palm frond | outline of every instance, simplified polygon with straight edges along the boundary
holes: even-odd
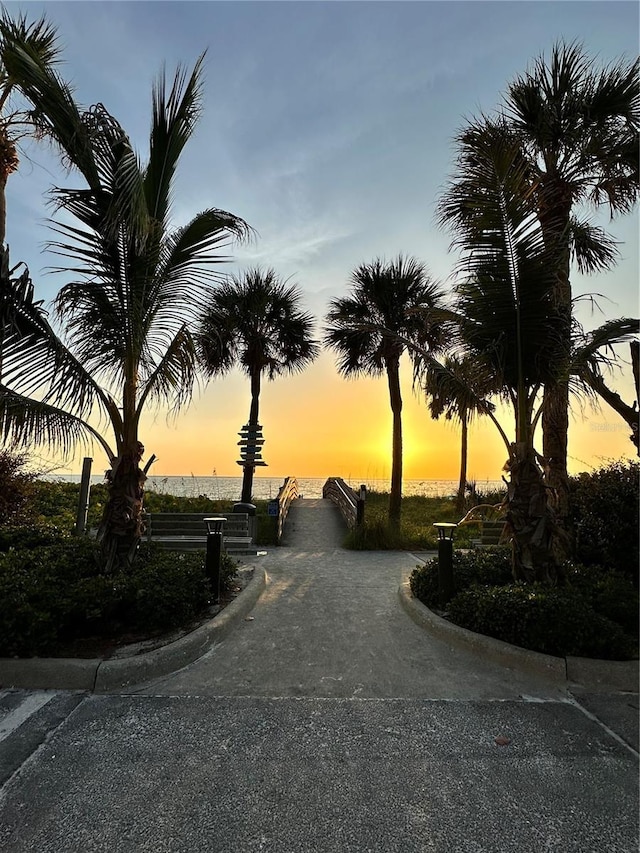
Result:
[[[433,351],[442,347],[445,337],[445,324],[442,313],[444,295],[441,286],[430,277],[425,266],[414,258],[399,255],[390,262],[377,258],[354,269],[350,278],[352,288],[350,296],[331,300],[326,318],[324,344],[336,351],[338,371],[344,375],[378,375],[384,371],[386,364],[399,358],[405,348],[403,337]]]
[[[82,121],[82,112],[75,102],[72,89],[55,70],[45,56],[41,55],[24,34],[14,29],[2,27],[2,62],[7,73],[32,107],[29,118],[42,135],[50,140],[58,147],[65,162],[79,170],[91,188],[98,193],[100,186],[99,172],[94,161],[87,130]]]
[[[603,368],[608,369],[612,368],[617,363],[617,357],[613,347],[618,344],[632,342],[640,333],[640,321],[636,318],[616,318],[606,322],[590,332],[584,332],[577,323],[573,336],[573,347],[571,361],[571,370],[573,374],[580,376],[587,370],[599,375]]]
[[[283,373],[291,373],[302,370],[316,358],[319,352],[318,344],[312,337],[314,322],[312,317],[300,309],[301,294],[298,288],[282,280],[273,269],[252,268],[239,276],[233,276],[219,286],[211,290],[199,324],[198,345],[205,372],[209,375],[222,374],[236,364],[250,376],[257,371],[271,379]]]
[[[97,406],[105,413],[107,408],[105,395],[85,367],[69,350],[56,334],[48,321],[41,302],[35,301],[33,286],[27,268],[18,278],[11,278],[8,267],[8,250],[4,251],[0,279],[0,318],[4,329],[2,347],[2,380],[23,395],[29,396],[37,394],[59,407],[66,407],[77,417],[84,417]]]
[[[78,446],[87,447],[93,442],[99,443],[105,451],[109,459],[115,457],[113,451],[98,431],[81,418],[72,414],[67,410],[33,398],[19,394],[4,384],[0,384],[0,436],[5,443],[18,447],[45,447],[52,452],[59,452],[64,456],[69,456]]]
[[[151,216],[165,225],[170,211],[172,183],[180,156],[193,131],[201,110],[201,80],[204,52],[196,62],[189,77],[181,66],[176,71],[171,89],[167,95],[164,68],[154,85],[152,96],[153,114],[149,148],[150,154],[144,177],[144,186],[147,208]]]
[[[188,328],[184,325],[178,332],[167,348],[155,369],[144,383],[141,389],[138,405],[138,412],[141,413],[148,401],[167,402],[174,411],[178,410],[191,398],[193,386],[196,376],[196,346]]]
[[[603,229],[593,225],[586,219],[579,219],[573,215],[570,222],[571,240],[573,254],[580,272],[586,274],[611,269],[616,263],[619,258],[618,243]]]

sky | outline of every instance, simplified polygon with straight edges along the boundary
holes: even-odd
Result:
[[[258,264],[272,268],[302,291],[304,308],[317,318],[319,336],[330,299],[348,294],[350,272],[362,263],[403,253],[423,260],[433,278],[450,288],[455,256],[449,249],[452,236],[436,226],[436,205],[453,167],[455,135],[470,117],[495,110],[509,82],[558,39],[577,40],[604,63],[639,53],[639,4],[632,2],[245,2],[6,2],[9,13],[24,12],[32,19],[44,12],[58,30],[63,48],[62,75],[74,84],[80,103],[103,103],[125,128],[144,160],[150,124],[151,84],[164,63],[170,76],[178,62],[190,67],[206,49],[203,115],[181,161],[174,202],[174,222],[178,226],[206,207],[220,207],[244,218],[258,233],[252,244],[234,247],[230,273]],[[260,402],[267,476],[386,478],[390,476],[391,416],[385,379],[344,379],[338,375],[333,354],[326,352],[303,373],[264,384]],[[247,420],[250,400],[248,379],[236,371],[198,390],[190,407],[170,422],[163,411],[148,413],[140,434],[148,452],[157,454],[153,475],[237,476],[237,432]],[[56,259],[46,252],[49,188],[72,183],[45,144],[24,140],[20,171],[10,178],[7,193],[7,236],[13,263],[23,259],[30,268],[38,297],[49,303],[65,279],[46,270]],[[431,420],[424,399],[412,389],[409,361],[403,364],[404,477],[415,479],[455,479],[459,469],[459,433],[453,422]],[[621,259],[615,270],[588,278],[572,275],[574,294],[599,293],[598,308],[583,300],[578,315],[587,329],[616,316],[638,316],[638,212],[610,223],[605,212],[596,216],[620,244]],[[596,410],[576,402],[570,427],[569,465],[572,472],[596,468],[633,451],[626,425],[611,409]],[[480,421],[470,429],[468,478],[479,481],[498,479],[507,454],[494,426]],[[634,399],[628,363],[610,381],[628,403]],[[80,471],[82,451],[72,460],[55,459],[61,473]],[[98,471],[104,463],[99,447],[93,453]],[[512,416],[505,411],[504,424],[512,435]]]

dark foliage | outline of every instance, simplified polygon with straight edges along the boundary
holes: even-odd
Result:
[[[27,471],[28,458],[26,454],[12,452],[6,449],[0,449],[0,524],[18,523],[26,518],[28,507],[33,491],[33,484],[36,475]]]
[[[640,462],[616,462],[598,471],[591,473],[583,473],[571,480],[573,519],[576,535],[576,560],[588,565],[596,564],[622,572],[632,578],[638,588],[639,550],[639,490]]]
[[[453,558],[454,595],[466,589],[474,584],[495,585],[507,584],[512,581],[512,576],[510,552],[507,548],[489,548],[466,552],[454,551]],[[416,568],[410,578],[410,588],[414,596],[430,607],[438,607],[438,559],[432,559],[422,566]]]
[[[628,576],[602,567],[575,565],[567,565],[567,585],[560,589],[538,584],[516,584],[511,581],[510,562],[507,550],[498,548],[473,551],[463,554],[454,551],[454,596],[448,606],[447,617],[462,627],[536,651],[557,655],[571,655],[609,659],[630,659],[638,656],[638,594]],[[438,608],[438,563],[435,559],[415,569],[410,578],[410,585],[413,595],[429,607]]]
[[[37,548],[14,550],[0,554],[0,656],[52,655],[66,643],[79,639],[100,637],[115,638],[130,631],[151,636],[186,624],[206,611],[211,599],[202,553],[178,554],[143,545],[131,570],[107,577],[99,573],[96,544],[84,538],[72,538]],[[226,586],[235,573],[235,564],[225,555],[222,582]]]
[[[569,655],[619,660],[637,657],[638,649],[637,642],[623,631],[621,626],[596,612],[586,599],[566,588],[553,588],[540,584],[512,584],[505,586],[473,586],[455,596],[449,604],[449,619],[461,626],[531,650],[553,655]]]

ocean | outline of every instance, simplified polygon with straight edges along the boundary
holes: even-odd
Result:
[[[211,499],[240,500],[242,477],[202,476],[189,475],[179,476],[150,475],[147,481],[146,488],[155,492],[187,497],[205,496]],[[426,480],[408,479],[403,481],[403,495],[408,496],[418,495],[432,497],[443,497],[455,495],[458,485],[458,480]],[[284,478],[255,477],[253,483],[253,495],[255,499],[268,499],[275,498],[284,481]],[[304,497],[311,498],[322,497],[322,488],[327,478],[297,478],[299,491]],[[346,483],[357,491],[361,484],[365,484],[370,491],[389,492],[389,480],[375,479],[352,479],[344,478]],[[485,492],[500,488],[504,485],[501,481],[476,481],[476,489]],[[80,475],[51,475],[47,479],[68,482],[80,482]],[[103,475],[92,475],[91,484],[103,483]]]

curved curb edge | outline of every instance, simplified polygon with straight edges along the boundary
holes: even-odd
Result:
[[[111,660],[93,659],[36,658],[30,659],[0,659],[0,686],[5,687],[93,691],[99,693],[125,688],[170,673],[187,665],[203,655],[212,645],[225,637],[235,625],[251,611],[259,599],[266,586],[267,576],[265,570],[256,568],[254,576],[243,591],[218,615],[200,627],[173,642],[152,651],[138,655]]]
[[[565,686],[578,686],[600,691],[638,692],[638,661],[609,661],[570,657],[562,658],[523,649],[500,640],[476,633],[456,625],[437,615],[412,595],[408,581],[400,585],[398,592],[401,604],[413,621],[438,638],[477,654],[483,658],[509,667],[533,673]]]

